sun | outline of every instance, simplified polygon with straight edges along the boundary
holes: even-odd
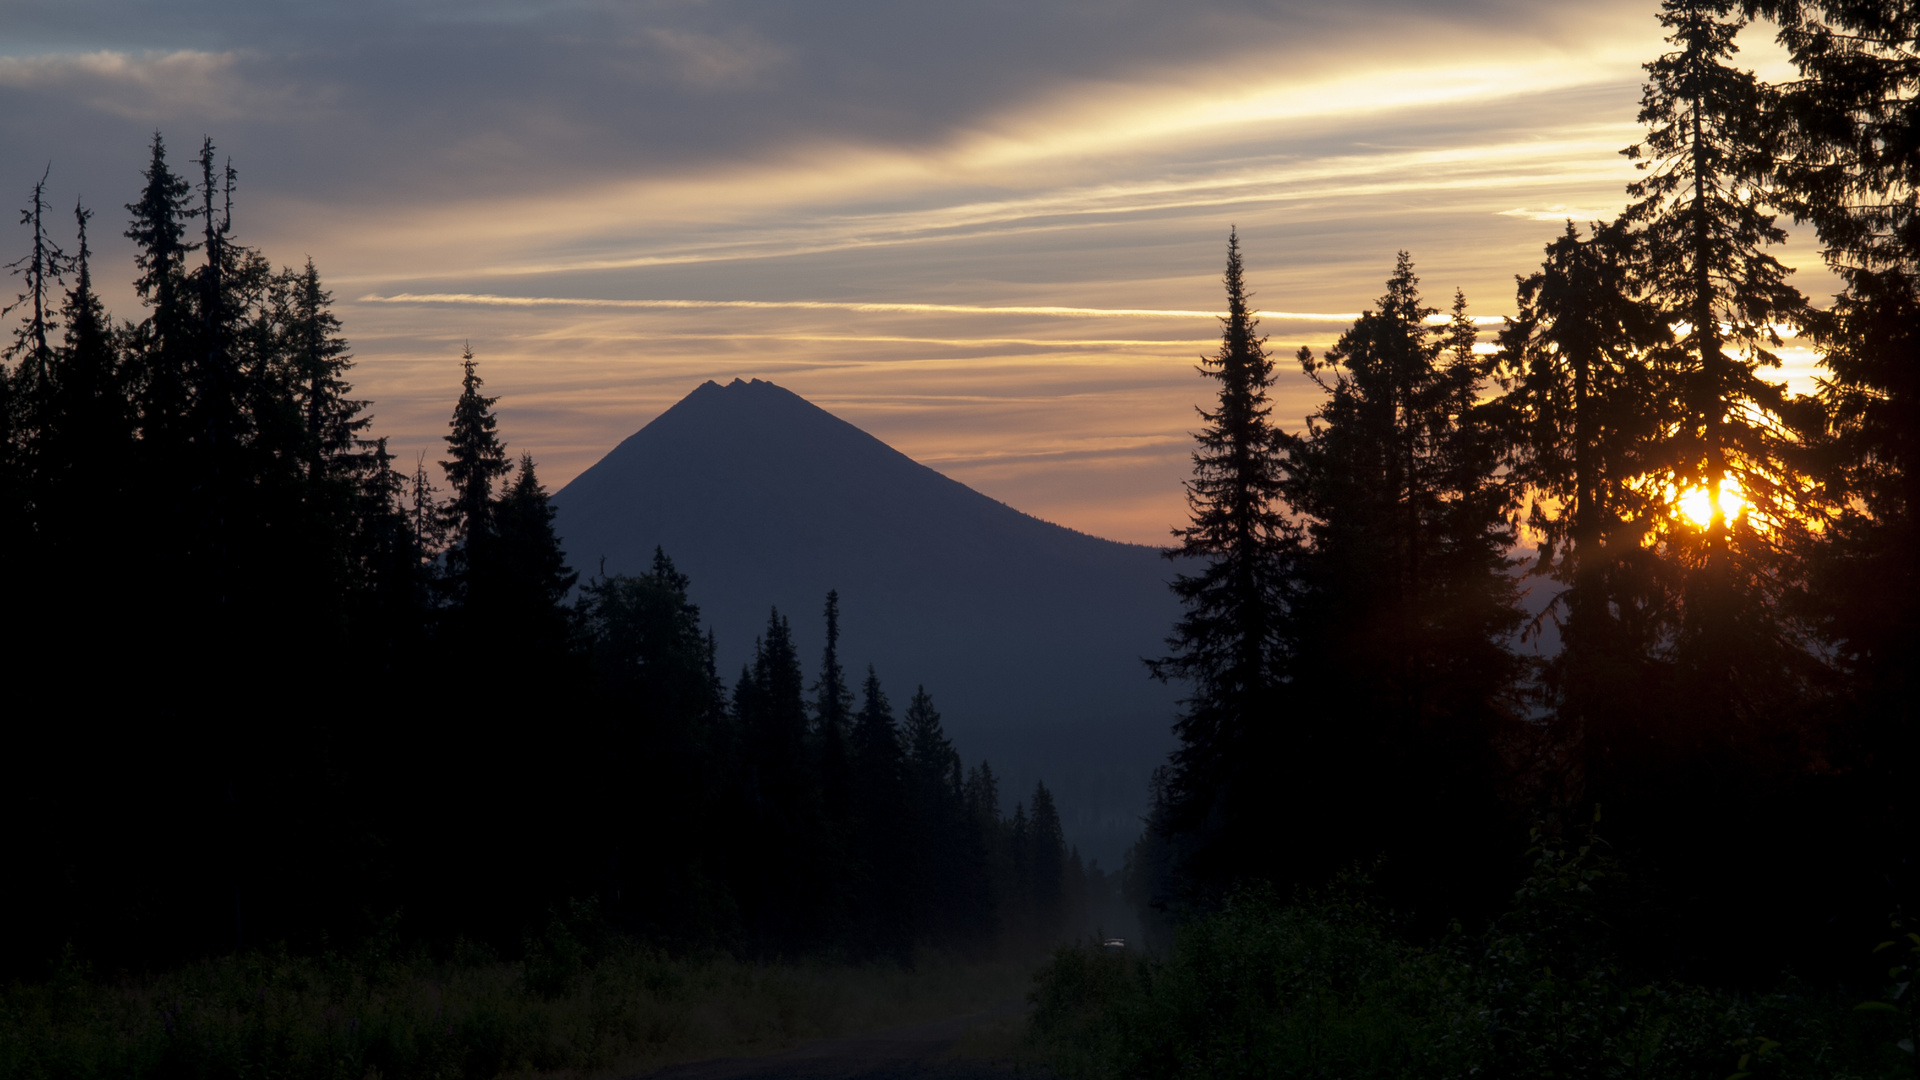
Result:
[[[1703,486],[1690,489],[1678,495],[1676,502],[1683,516],[1698,528],[1705,528],[1711,525],[1715,516],[1715,504],[1710,488]],[[1729,476],[1723,481],[1718,501],[1720,510],[1728,521],[1738,518],[1747,505],[1745,498],[1737,483]]]

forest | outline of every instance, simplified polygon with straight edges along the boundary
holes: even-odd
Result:
[[[1187,609],[1152,671],[1187,687],[1176,753],[1156,778],[1153,815],[1129,862],[1125,887],[1171,948],[1143,961],[1069,949],[1040,976],[1035,1027],[1068,1075],[1615,1076],[1912,1075],[1916,1061],[1915,790],[1915,412],[1920,324],[1920,10],[1901,4],[1666,0],[1658,16],[1671,50],[1648,64],[1625,211],[1611,221],[1566,225],[1536,270],[1518,277],[1513,316],[1484,344],[1458,292],[1445,312],[1423,299],[1412,259],[1402,251],[1378,300],[1325,352],[1295,355],[1323,395],[1303,430],[1285,431],[1271,416],[1275,366],[1257,327],[1237,237],[1229,238],[1223,342],[1202,367],[1218,397],[1203,413],[1177,553],[1205,561],[1174,584]],[[1817,242],[1842,291],[1821,305],[1798,292],[1778,254],[1788,218]],[[1774,85],[1737,66],[1735,38],[1757,19],[1778,34],[1799,76]],[[1814,393],[1793,395],[1773,372],[1790,336],[1811,342],[1822,364]]]
[[[1403,251],[1377,300],[1329,349],[1293,358],[1322,396],[1304,428],[1288,432],[1271,415],[1277,364],[1261,333],[1237,233],[1228,238],[1221,346],[1200,368],[1210,381],[1170,577],[1187,613],[1142,673],[1183,687],[1177,750],[1153,780],[1151,813],[1122,873],[1082,865],[1042,784],[1005,816],[991,767],[963,765],[925,687],[897,714],[877,675],[839,657],[838,595],[822,598],[827,649],[810,670],[779,611],[730,682],[667,551],[641,576],[586,576],[566,565],[532,457],[510,457],[470,349],[438,468],[399,469],[349,382],[353,358],[315,266],[277,269],[234,237],[234,172],[208,139],[184,178],[155,134],[129,219],[141,313],[116,324],[94,293],[84,206],[67,215],[34,187],[0,407],[0,539],[8,565],[9,849],[0,1076],[238,1075],[260,1060],[289,1075],[467,1075],[608,1069],[627,1050],[558,1051],[475,1004],[440,1037],[390,1001],[377,1039],[246,1004],[253,989],[342,1003],[432,972],[518,964],[514,993],[561,1002],[599,985],[660,1002],[724,966],[826,961],[896,971],[1051,952],[1034,977],[1024,1053],[1062,1076],[1920,1076],[1916,846],[1916,398],[1920,353],[1920,9],[1886,0],[1663,0],[1667,52],[1648,63],[1625,211],[1612,221],[1565,223],[1494,334],[1481,333],[1460,293],[1436,307]],[[243,1003],[194,1014],[207,1037],[176,1035],[177,1004],[114,1020],[113,979],[127,992]],[[1842,291],[1816,302],[1778,256],[1789,224],[1817,245]],[[1749,28],[1777,33],[1796,75],[1770,84],[1739,65],[1734,38]],[[1795,395],[1775,373],[1790,337],[1818,351],[1817,390]],[[1124,900],[1147,939],[1115,949],[1097,933]]]
[[[176,173],[157,134],[129,214],[143,318],[115,325],[94,293],[87,207],[73,209],[69,252],[41,183],[27,203],[31,249],[11,266],[23,281],[5,383],[4,540],[12,574],[6,657],[15,696],[6,815],[21,828],[11,863],[0,968],[34,974],[66,955],[108,971],[159,967],[270,944],[307,952],[390,934],[444,951],[469,946],[515,954],[550,920],[764,960],[821,955],[907,964],[922,947],[969,955],[1040,946],[1078,928],[1113,895],[1107,876],[1068,847],[1048,788],[1003,796],[988,762],[965,768],[925,687],[897,711],[874,670],[851,671],[838,656],[838,595],[823,598],[827,648],[810,680],[785,615],[773,610],[748,666],[729,682],[715,669],[715,644],[666,552],[643,575],[582,577],[566,564],[533,458],[509,456],[472,350],[466,352],[440,467],[399,471],[349,382],[353,358],[315,266],[277,269],[234,238],[234,168],[205,140],[188,179]]]

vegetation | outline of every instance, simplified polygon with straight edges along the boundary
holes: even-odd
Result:
[[[1091,943],[1057,951],[1033,990],[1035,1050],[1067,1076],[1887,1076],[1916,1069],[1915,848],[1916,491],[1920,8],[1902,0],[1663,0],[1670,51],[1650,64],[1626,212],[1553,239],[1495,340],[1484,342],[1461,294],[1443,317],[1402,252],[1378,301],[1324,355],[1296,354],[1323,396],[1301,432],[1281,431],[1237,235],[1229,235],[1216,406],[1202,410],[1175,590],[1187,609],[1150,671],[1189,690],[1122,888],[1153,932],[1150,952]],[[825,597],[826,650],[812,681],[778,610],[731,683],[667,552],[643,574],[581,577],[564,562],[534,460],[510,455],[470,349],[448,432],[444,499],[424,463],[403,477],[347,381],[352,359],[314,266],[278,270],[235,239],[234,170],[203,142],[194,183],[174,173],[156,134],[130,220],[143,318],[114,325],[95,295],[83,207],[72,255],[54,241],[43,179],[22,215],[31,232],[0,391],[0,554],[11,568],[6,675],[71,688],[70,722],[25,725],[3,796],[14,834],[0,943],[0,1064],[14,1075],[468,1075],[614,1068],[899,1016],[832,987],[887,987],[933,1005],[979,1000],[957,958],[1017,955],[1086,931],[1115,883],[1080,864],[1044,784],[1005,817],[993,770],[958,759],[927,688],[896,696],[839,656],[839,595]],[[1811,225],[1845,291],[1819,309],[1789,285],[1780,215]],[[1799,74],[1773,86],[1736,66],[1738,33],[1770,17]],[[1819,345],[1826,373],[1816,393],[1796,396],[1766,376],[1795,328]]]
[[[1633,900],[1633,882],[1601,845],[1590,841],[1573,848],[1547,843],[1531,851],[1531,868],[1510,906],[1479,933],[1455,928],[1424,945],[1412,944],[1408,926],[1366,901],[1367,882],[1349,877],[1282,903],[1269,889],[1246,888],[1182,927],[1170,956],[1158,957],[1092,944],[1059,948],[1036,982],[1030,1053],[1064,1076],[1389,1077],[1551,1076],[1556,1077],[1894,1077],[1910,1074],[1910,1060],[1896,1040],[1904,1029],[1894,1009],[1861,1010],[1850,997],[1796,980],[1764,993],[1743,993],[1649,973],[1626,962],[1614,921]]]
[[[468,942],[438,960],[421,952],[381,955],[386,939],[353,956],[249,952],[195,962],[158,976],[97,980],[69,965],[47,981],[0,989],[0,1077],[17,1080],[81,1077],[152,1078],[267,1075],[294,1078],[410,1078],[628,1074],[681,1060],[768,1053],[813,1038],[924,1021],[985,1008],[1018,993],[1030,966],[1006,961],[965,965],[928,956],[910,971],[891,964],[851,966],[807,962],[759,966],[722,956],[674,957],[632,941],[582,942],[579,924],[556,919],[526,947],[526,961],[504,963]]]
[[[1916,905],[1913,793],[1915,626],[1913,340],[1920,283],[1912,129],[1920,16],[1908,2],[1664,0],[1659,16],[1673,50],[1646,65],[1645,140],[1624,152],[1644,170],[1618,220],[1567,229],[1517,291],[1517,314],[1484,346],[1460,295],[1448,319],[1422,301],[1405,252],[1380,297],[1322,358],[1301,349],[1301,368],[1325,393],[1302,433],[1273,433],[1258,405],[1271,376],[1249,320],[1238,237],[1229,238],[1222,352],[1202,372],[1221,381],[1218,410],[1203,410],[1183,550],[1211,563],[1175,586],[1189,611],[1153,670],[1187,679],[1180,747],[1156,780],[1154,813],[1127,866],[1126,895],[1154,915],[1154,956],[1088,946],[1060,951],[1037,984],[1034,1035],[1045,1059],[1068,1075],[1892,1076],[1917,1069],[1904,936],[1884,981],[1867,947]],[[1811,224],[1847,290],[1820,311],[1788,284],[1778,214]],[[1776,87],[1735,66],[1736,36],[1759,14],[1771,16],[1801,75]],[[1828,375],[1811,396],[1766,378],[1795,327],[1820,345]],[[1608,843],[1574,839],[1605,805]],[[1512,858],[1533,831],[1531,867]]]
[[[718,950],[764,962],[805,957],[907,964],[928,948],[975,958],[1039,948],[1078,928],[1110,889],[1066,844],[1044,783],[1006,815],[991,767],[964,768],[926,688],[916,688],[902,723],[871,667],[856,711],[838,651],[837,595],[827,596],[828,650],[810,688],[785,615],[773,611],[750,665],[728,687],[684,577],[662,551],[645,574],[581,577],[566,562],[534,459],[510,453],[473,350],[463,351],[438,491],[426,463],[403,477],[350,385],[353,357],[314,265],[278,270],[235,239],[234,170],[203,143],[194,184],[175,174],[157,134],[130,214],[143,319],[114,326],[96,297],[84,207],[72,256],[53,241],[43,181],[32,192],[16,330],[3,375],[0,534],[13,584],[3,662],[13,685],[66,686],[74,722],[24,725],[4,791],[4,813],[27,841],[9,854],[9,880],[32,883],[0,898],[0,978],[34,974],[64,955],[104,972],[152,971],[274,942],[305,956],[374,939],[396,924],[403,941],[444,951],[463,939],[512,957],[548,910],[591,902],[611,929],[680,951]]]

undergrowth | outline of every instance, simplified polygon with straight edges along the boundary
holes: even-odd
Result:
[[[1019,994],[1032,967],[1010,962],[971,965],[929,956],[909,971],[893,965],[780,964],[761,966],[727,958],[679,959],[631,942],[616,943],[597,955],[574,944],[563,931],[529,943],[527,962],[503,963],[466,948],[450,960],[414,956],[303,957],[266,952],[210,960],[157,976],[95,979],[77,964],[64,964],[47,980],[0,989],[0,1080],[156,1080],[270,1077],[279,1080],[445,1080],[545,1076],[586,1077],[636,1072],[675,1061],[770,1052],[803,1040],[922,1021],[974,1010]]]
[[[1541,1077],[1568,1078],[1912,1078],[1915,1064],[1883,1010],[1866,1010],[1845,994],[1787,981],[1765,994],[1702,987],[1637,973],[1621,963],[1597,901],[1613,871],[1598,850],[1543,845],[1512,907],[1483,934],[1452,933],[1439,942],[1412,944],[1354,890],[1339,888],[1283,902],[1268,890],[1246,890],[1181,928],[1169,957],[1141,956],[1091,943],[1059,949],[1035,979],[1029,1050],[1061,1076],[1091,1080],[1202,1076],[1213,1078],[1396,1078]]]

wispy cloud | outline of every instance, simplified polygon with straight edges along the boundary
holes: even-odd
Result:
[[[1167,309],[917,303],[886,303],[839,301],[782,301],[578,298],[558,297],[525,297],[462,293],[416,294],[402,293],[386,296],[371,294],[360,297],[358,302],[390,304],[458,304],[513,307],[567,307],[671,310],[676,309],[727,309],[808,310],[874,313],[993,315],[1022,315],[1075,318],[1219,319],[1225,312]],[[1358,317],[1358,313],[1321,313],[1261,311],[1259,317],[1312,322],[1345,322]]]
[[[1604,208],[1582,208],[1557,204],[1541,209],[1520,207],[1498,212],[1499,216],[1519,218],[1534,221],[1571,221],[1577,224],[1611,220],[1621,212],[1623,203]]]
[[[675,299],[639,299],[509,296],[467,293],[397,294],[386,296],[371,293],[358,298],[360,303],[469,305],[499,307],[564,307],[660,310],[734,309],[839,311],[872,314],[1015,315],[1074,318],[1221,319],[1227,312],[1173,309],[1080,307],[1041,305],[1001,305],[790,300],[784,301]],[[1360,317],[1360,312],[1328,313],[1258,310],[1253,314],[1264,320],[1315,323],[1349,323]],[[810,340],[907,341],[963,343],[1063,344],[1045,339],[986,338],[958,339],[872,336],[868,337],[815,337]],[[1146,345],[1185,344],[1181,341],[1123,340],[1097,340],[1078,344]],[[1501,325],[1503,316],[1470,316],[1475,325]],[[1435,324],[1447,321],[1448,316],[1436,315],[1427,320]]]

